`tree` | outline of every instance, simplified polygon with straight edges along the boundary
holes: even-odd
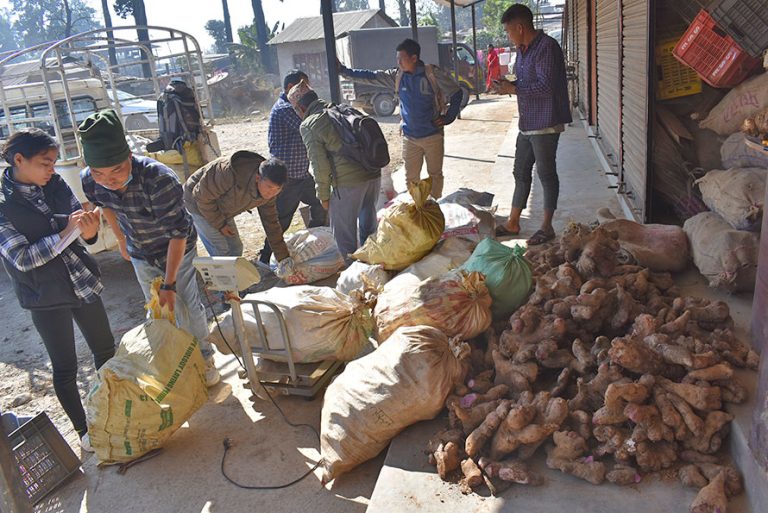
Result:
[[[214,40],[215,50],[216,53],[223,53],[227,52],[227,44],[228,42],[225,23],[220,20],[211,19],[206,22],[205,29]]]
[[[234,42],[233,41],[233,34],[228,4],[228,0],[222,0],[223,21],[225,28],[226,41],[230,43]]]
[[[98,28],[99,24],[95,19],[96,11],[87,5],[84,0],[11,0],[13,21],[10,27],[15,34],[14,38],[21,47],[29,47],[43,42],[60,40],[73,34]]]
[[[498,41],[508,41],[500,20],[505,10],[512,4],[507,0],[486,0],[483,4],[483,14],[482,18],[486,31],[492,36],[491,39]],[[518,2],[526,5],[533,10],[535,16],[537,2],[533,0],[518,0]]]
[[[271,51],[267,44],[268,38],[268,27],[267,27],[261,0],[251,0],[252,6],[254,13],[254,22],[253,27],[255,31],[256,39],[256,46],[259,52],[262,65],[268,73],[277,73],[276,59],[274,59]]]
[[[368,0],[333,0],[333,11],[336,12],[352,11],[357,10],[365,10],[370,8]]]
[[[101,0],[101,3],[105,26],[108,29],[106,33],[108,39],[111,41],[114,39],[114,34],[112,30],[108,30],[112,28],[112,23],[108,0]],[[115,66],[117,65],[117,61],[116,52],[114,46],[110,44],[108,50],[109,59],[110,65]]]
[[[10,14],[6,9],[0,9],[0,53],[6,52],[18,49],[19,46],[16,40],[16,34],[12,27],[12,24]]]
[[[131,15],[133,16],[137,26],[142,27],[146,27],[148,24],[144,0],[115,0],[114,7],[116,14],[124,19]],[[151,43],[148,32],[146,28],[137,28],[138,41],[151,50]],[[142,63],[142,73],[146,79],[151,77],[151,70],[149,62]],[[141,50],[142,60],[147,61],[149,57],[144,50]]]

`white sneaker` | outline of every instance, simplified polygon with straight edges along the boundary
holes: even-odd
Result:
[[[80,440],[80,446],[83,451],[89,453],[93,453],[95,452],[90,442],[89,434],[86,433]]]
[[[221,376],[215,365],[213,358],[209,358],[211,359],[206,360],[206,368],[205,372],[206,386],[209,387],[213,387],[221,381]]]

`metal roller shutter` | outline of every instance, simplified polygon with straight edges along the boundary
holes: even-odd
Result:
[[[597,94],[598,100],[597,123],[602,147],[610,162],[618,164],[618,153],[620,146],[620,117],[619,108],[621,100],[619,92],[620,69],[619,56],[619,0],[597,0],[596,4],[597,36]]]
[[[621,180],[624,184],[624,192],[638,220],[644,222],[647,216],[648,140],[649,109],[648,98],[649,42],[649,6],[647,0],[623,0],[623,56],[622,126],[623,162]]]
[[[587,117],[589,110],[589,58],[589,46],[588,42],[589,32],[589,25],[587,5],[587,0],[576,0],[576,22],[578,57],[578,83],[579,95],[578,104],[583,114]]]

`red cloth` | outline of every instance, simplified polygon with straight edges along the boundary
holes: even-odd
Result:
[[[487,60],[487,74],[486,89],[489,90],[493,87],[493,81],[499,79],[501,70],[500,66],[499,61],[498,51],[494,48],[488,51]]]

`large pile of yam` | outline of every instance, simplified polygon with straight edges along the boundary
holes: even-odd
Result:
[[[734,368],[757,368],[758,356],[734,336],[728,304],[681,296],[670,274],[618,263],[616,233],[572,223],[557,243],[527,253],[535,273],[535,289],[527,302],[506,321],[471,342],[472,354],[469,376],[446,401],[450,425],[431,440],[426,452],[442,479],[458,482],[465,493],[486,485],[494,494],[511,483],[538,484],[542,479],[530,471],[526,462],[541,448],[546,452],[546,465],[598,485],[606,480],[621,485],[639,483],[647,474],[676,472],[683,484],[701,489],[690,511],[725,511],[726,498],[742,491],[741,476],[732,465],[723,463],[722,448],[733,416],[724,410],[726,403],[744,402],[747,390],[734,375]]]

